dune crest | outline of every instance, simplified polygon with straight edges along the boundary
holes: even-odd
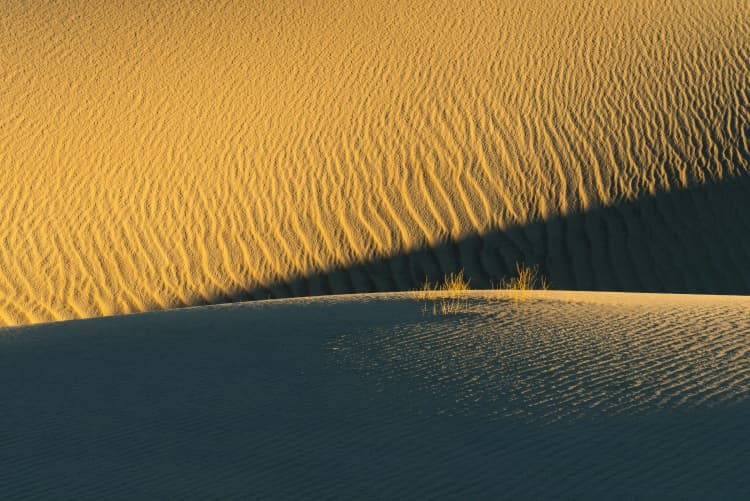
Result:
[[[298,277],[412,251],[469,236],[750,175],[750,15],[745,0],[571,0],[508,2],[425,0],[416,3],[382,0],[293,2],[63,1],[6,4],[0,14],[0,167],[0,324],[17,324],[149,310],[218,301]],[[730,228],[716,244],[750,258],[748,243]],[[591,276],[607,275],[607,259],[593,260]],[[590,248],[607,243],[607,232],[586,235]],[[736,210],[741,219],[750,207],[746,199]],[[637,261],[638,247],[624,251]]]
[[[291,498],[380,499],[743,499],[750,488],[750,451],[747,428],[750,413],[750,297],[540,291],[527,301],[510,300],[496,293],[466,292],[467,310],[459,315],[423,315],[417,294],[369,294],[252,302],[0,329],[0,379],[5,383],[0,421],[0,497],[10,499],[67,498],[78,499]]]

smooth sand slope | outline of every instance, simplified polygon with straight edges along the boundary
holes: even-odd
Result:
[[[367,295],[257,302],[0,329],[0,496],[4,498],[225,498],[540,499],[622,498],[741,499],[750,490],[750,299],[735,297],[546,292],[520,302],[472,292],[465,315],[424,317],[415,295]]]
[[[558,288],[733,292],[750,292],[747,177],[750,172],[750,9],[746,0],[596,0],[242,1],[3,1],[0,13],[0,324],[16,324],[157,309],[246,297],[409,288],[425,277],[465,267],[478,286],[508,273],[517,259],[540,264]],[[462,254],[429,259],[413,251],[471,237]],[[405,255],[413,256],[405,263],[387,261],[384,270],[351,273],[352,264]],[[289,283],[297,278],[337,269],[346,270],[328,279]],[[708,191],[679,198],[689,186]]]

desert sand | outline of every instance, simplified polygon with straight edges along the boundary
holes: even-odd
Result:
[[[2,0],[0,23],[0,499],[184,499],[188,498],[395,499],[737,499],[750,493],[750,74],[750,6],[747,0],[366,0],[336,1]],[[489,290],[523,263],[535,267],[556,291]],[[477,291],[405,292],[460,270]]]
[[[465,313],[448,316],[423,315],[416,294],[377,294],[251,302],[0,329],[0,380],[3,384],[0,418],[0,496],[4,499],[183,499],[187,498],[336,499],[742,499],[750,489],[750,451],[747,426],[750,419],[750,297],[546,291],[515,301],[500,293],[468,292]]]
[[[746,0],[684,0],[364,1],[60,1],[2,2],[0,21],[0,325],[14,325],[246,299],[339,292],[403,290],[463,267],[477,288],[508,274],[519,260],[540,266],[555,288],[606,290],[745,293],[750,291],[750,126],[750,9]]]

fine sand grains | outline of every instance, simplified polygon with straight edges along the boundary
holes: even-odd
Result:
[[[536,291],[525,301],[510,300],[500,292],[465,292],[466,310],[458,315],[422,316],[418,294],[370,294],[251,302],[0,329],[0,381],[4,382],[0,421],[0,499],[246,499],[373,499],[743,499],[750,488],[750,297]]]
[[[750,173],[750,10],[745,0],[657,0],[397,1],[378,0],[291,2],[265,1],[64,1],[3,2],[0,17],[0,325],[158,309],[238,298],[409,288],[421,283],[428,264],[438,276],[464,267],[477,287],[512,270],[517,260],[540,264],[554,287],[644,290],[749,291],[746,189],[731,197],[723,212],[713,213],[716,202],[691,195],[684,201],[656,203],[631,213],[617,209],[588,224],[575,220],[536,231],[527,224],[634,203],[645,198],[742,179]],[[513,226],[522,230],[480,255],[473,250],[428,260],[419,253],[400,269],[397,261],[379,274],[349,271],[287,287],[294,278],[409,252],[467,236],[481,237]],[[687,234],[697,223],[710,229],[725,221],[716,234]]]

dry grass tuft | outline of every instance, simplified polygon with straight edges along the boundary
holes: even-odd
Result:
[[[442,285],[440,290],[447,291],[465,291],[470,290],[470,279],[466,279],[464,276],[464,271],[463,269],[456,273],[452,273],[445,277]]]
[[[446,275],[442,281],[433,284],[427,278],[418,291],[417,297],[425,302],[422,308],[424,316],[430,312],[434,315],[452,315],[469,312],[469,300],[461,293],[470,290],[470,279],[465,277],[464,270]],[[524,263],[516,263],[516,275],[508,279],[504,279],[493,285],[493,289],[509,291],[513,299],[526,299],[530,290],[548,290],[550,286],[548,279],[539,272],[538,266],[529,266]],[[426,301],[432,301],[431,307]]]
[[[418,289],[420,299],[428,299],[440,295],[445,295],[443,293],[457,292],[470,290],[470,279],[465,278],[463,269],[458,272],[449,274],[445,276],[442,282],[440,282],[433,284],[426,278],[420,289]]]
[[[548,290],[550,286],[548,279],[544,276],[540,274],[539,269],[537,265],[531,267],[523,263],[516,263],[516,276],[509,279],[503,279],[493,288],[514,292],[513,297],[519,299],[523,299],[527,297],[527,292],[533,290]]]
[[[436,316],[439,315],[454,315],[469,312],[469,303],[467,299],[455,298],[444,298],[437,303],[433,303],[432,314]]]
[[[537,289],[544,290],[549,290],[549,283],[546,277],[540,275],[538,266],[529,267],[523,263],[516,263],[516,276],[506,280],[502,279],[496,288],[504,290],[533,290]]]
[[[458,293],[470,290],[470,280],[465,277],[463,269],[458,272],[449,274],[445,276],[442,282],[432,284],[427,278],[418,292],[418,298],[421,300],[434,300],[431,310],[433,315],[450,315],[468,312],[469,301],[462,297]],[[430,310],[426,302],[422,307],[423,314],[427,314]]]

